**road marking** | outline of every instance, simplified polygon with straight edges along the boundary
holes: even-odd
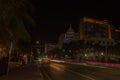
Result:
[[[82,63],[69,63],[68,61],[69,64],[80,65],[93,67],[104,68],[109,68],[105,66],[103,66],[91,65],[90,64]]]
[[[104,66],[103,66],[91,65],[86,65],[88,66],[100,68],[109,68]]]
[[[72,70],[65,68],[63,70],[63,67],[61,66],[57,66],[59,65],[58,63],[56,67],[59,67],[59,69],[62,68],[63,71],[65,69],[65,70],[76,74],[86,78],[90,80],[96,80],[94,78],[87,76],[83,74],[81,74]],[[55,64],[54,63],[54,65],[55,65]],[[54,68],[55,68],[55,67],[54,66]]]
[[[79,73],[68,69],[65,69],[68,71],[76,74],[89,79],[92,80],[97,80],[93,78],[85,75]]]
[[[42,69],[42,73],[40,73],[44,75],[45,76],[41,78],[43,79],[47,78],[47,80],[52,80],[48,73],[46,73],[46,72],[42,67],[41,71]]]
[[[62,69],[56,66],[52,65],[49,66],[59,71],[63,70]]]

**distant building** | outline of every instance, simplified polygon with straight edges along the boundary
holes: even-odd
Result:
[[[68,44],[72,41],[76,41],[79,40],[79,34],[77,32],[76,34],[74,30],[71,25],[70,23],[70,26],[67,31],[59,36],[58,43],[58,48],[61,49],[63,44],[65,43],[69,43]]]
[[[112,39],[111,32],[111,26],[108,22],[108,21],[105,20],[103,21],[98,20],[90,18],[84,17],[84,18],[80,20],[80,39],[89,40],[104,39],[102,38],[107,39]]]
[[[79,39],[79,33],[76,33],[72,27],[71,24],[70,26],[66,33],[65,32],[64,43],[70,43],[72,41],[78,41]]]
[[[61,34],[59,38],[58,43],[59,48],[62,48],[62,44],[65,43],[71,43],[69,42],[74,41],[83,40],[85,42],[89,42],[91,43],[92,41],[92,44],[96,43],[100,43],[100,44],[105,46],[107,42],[108,45],[112,45],[113,44],[114,46],[115,39],[119,39],[118,38],[120,39],[117,35],[119,35],[120,29],[119,31],[114,29],[116,28],[112,25],[106,20],[98,20],[93,18],[83,17],[80,21],[79,29],[77,33],[75,32],[71,25],[70,26],[66,32],[66,33]]]
[[[104,58],[104,59],[113,55],[117,53],[119,53],[119,49],[114,49],[117,48],[113,46],[118,45],[119,47],[120,39],[120,30],[116,29],[116,27],[111,24],[106,20],[98,20],[93,18],[83,17],[80,21],[79,29],[77,33],[75,32],[71,25],[70,26],[66,32],[60,35],[58,42],[58,46],[60,50],[61,49],[64,43],[68,43],[68,45],[71,41],[74,42],[76,41],[81,42],[78,44],[82,44],[80,43],[83,42],[82,46],[83,45],[85,44],[85,48],[83,50],[82,48],[80,49],[81,51],[78,50],[78,54],[82,53],[81,56],[85,57],[89,57],[89,59],[94,59],[92,60],[98,59],[97,57],[102,60],[103,56]],[[77,57],[79,57],[78,55]],[[83,55],[84,54],[86,55]]]
[[[120,42],[120,30],[119,29],[115,29],[114,31],[114,35],[113,36],[115,40],[119,40]]]
[[[64,38],[65,34],[63,32],[59,37],[57,45],[58,50],[59,49],[61,49],[64,42]]]
[[[86,42],[101,43],[99,44],[105,45],[106,43],[107,41],[107,43],[112,45],[113,42],[114,44],[113,33],[114,27],[106,20],[99,20],[91,18],[84,17],[84,18],[80,20],[80,27],[79,25],[80,29],[79,31],[80,35],[80,40],[84,40]]]
[[[46,53],[51,51],[55,49],[56,49],[56,43],[46,43],[46,44],[45,48],[46,46],[45,50],[46,48]]]

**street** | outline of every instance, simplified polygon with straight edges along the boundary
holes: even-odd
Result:
[[[84,65],[69,64],[59,63],[52,63],[48,66],[41,65],[40,68],[41,71],[45,80],[119,80],[120,78],[120,70],[119,68],[115,68],[105,67],[100,66]]]
[[[27,65],[23,67],[22,66],[19,68],[15,70],[11,71],[10,71],[8,75],[4,75],[3,77],[0,77],[0,80],[120,80],[120,68],[104,66],[90,65],[82,63],[74,64],[76,63],[65,63],[67,62],[63,63],[52,62],[49,64],[43,64],[39,63],[35,64],[35,63]]]

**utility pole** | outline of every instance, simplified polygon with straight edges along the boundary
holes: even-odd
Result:
[[[47,44],[45,40],[45,47],[44,52],[46,55],[47,51]]]
[[[107,63],[108,59],[108,42],[109,41],[105,40],[105,51],[106,59],[105,57]]]
[[[8,80],[8,75],[10,68],[10,63],[12,50],[13,46],[13,42],[11,40],[10,45],[10,47],[8,55],[8,62],[7,75],[7,80]]]

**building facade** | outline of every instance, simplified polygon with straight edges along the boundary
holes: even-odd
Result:
[[[111,30],[111,26],[108,22],[108,21],[105,20],[103,21],[98,20],[90,18],[84,17],[84,18],[80,20],[80,32],[79,30],[80,34],[80,39],[87,40],[92,40],[107,39],[112,39]]]
[[[99,20],[91,18],[85,17],[84,18],[80,20],[80,27],[79,25],[80,29],[79,31],[80,35],[80,40],[83,40],[85,44],[90,44],[87,46],[91,46],[93,48],[93,52],[92,53],[86,52],[85,53],[87,56],[88,58],[90,55],[94,55],[90,57],[96,58],[94,57],[100,57],[98,58],[96,59],[101,59],[102,61],[103,57],[103,56],[111,58],[113,58],[113,55],[116,54],[115,50],[116,52],[115,46],[117,45],[117,41],[115,41],[120,39],[119,37],[120,33],[119,35],[119,30],[116,30],[115,26],[111,25],[107,20]]]
[[[84,17],[84,18],[80,20],[80,27],[79,25],[80,29],[79,31],[80,35],[80,40],[83,40],[86,44],[88,42],[89,43],[96,44],[96,43],[102,46],[107,46],[105,45],[109,46],[117,44],[115,42],[115,35],[114,37],[115,34],[114,29],[115,31],[115,27],[112,25],[106,20],[99,20],[91,18]]]
[[[108,22],[110,21],[104,20],[98,20],[93,18],[83,17],[84,18],[80,19],[80,23],[78,32],[76,34],[75,32],[71,25],[70,26],[66,32],[66,33],[61,34],[59,38],[58,43],[59,49],[61,49],[64,43],[68,43],[68,44],[72,41],[76,41],[79,45],[79,49],[77,53],[78,53],[79,56],[76,57],[80,58],[81,57],[87,59],[96,60],[96,59],[100,60],[104,60],[106,58],[107,60],[108,56],[111,60],[114,59],[119,59],[115,57],[119,57],[120,59],[120,56],[116,55],[116,53],[119,54],[119,51],[116,50],[120,50],[115,47],[117,45],[119,48],[120,40],[120,36],[119,38],[120,32],[120,30],[116,29],[117,28]],[[83,47],[84,45],[84,49]]]
[[[81,38],[79,38],[79,33],[78,32],[76,33],[72,27],[71,24],[70,26],[65,34],[64,39],[64,43],[70,43],[72,41],[77,41]]]
[[[57,45],[60,50],[65,42],[66,45],[67,44],[68,44],[73,41],[78,41],[79,39],[79,33],[75,33],[74,28],[73,30],[71,23],[70,26],[66,32],[61,34],[59,37],[58,41],[58,45]]]

